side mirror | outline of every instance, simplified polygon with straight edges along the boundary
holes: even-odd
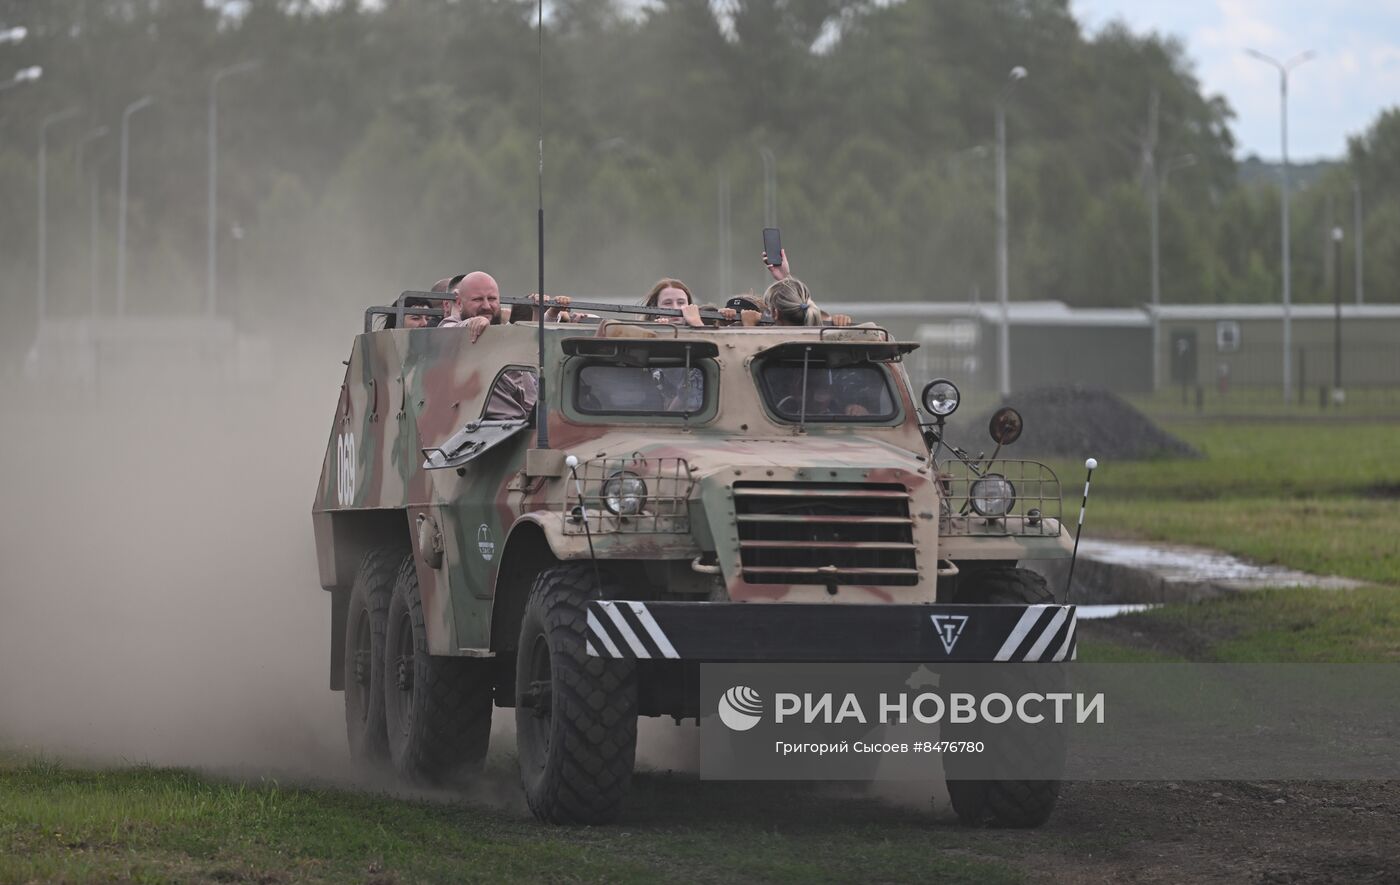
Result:
[[[1023,427],[1023,418],[1014,408],[1004,407],[995,412],[992,416],[989,423],[989,433],[992,439],[1000,446],[1009,445],[1015,442],[1020,437]]]

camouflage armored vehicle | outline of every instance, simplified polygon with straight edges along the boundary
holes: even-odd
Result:
[[[357,335],[340,389],[313,511],[320,581],[331,594],[331,689],[344,690],[349,744],[357,760],[388,765],[414,781],[439,782],[481,765],[495,707],[514,707],[521,779],[531,811],[545,822],[605,822],[618,815],[633,769],[637,716],[701,717],[696,676],[700,662],[1061,661],[1075,655],[1074,607],[1057,605],[1042,579],[1017,561],[1069,556],[1070,539],[1059,523],[1060,486],[1047,467],[967,454],[944,444],[941,421],[957,403],[956,387],[938,380],[916,395],[901,358],[917,346],[895,341],[881,328],[706,328],[606,321],[600,325],[490,326],[474,344],[463,330],[396,328]],[[950,781],[955,810],[967,823],[1030,826],[1046,820],[1059,793],[1056,781]],[[508,402],[535,379],[542,350],[543,428]],[[1010,412],[992,430],[1002,443],[1014,439],[1018,417]]]

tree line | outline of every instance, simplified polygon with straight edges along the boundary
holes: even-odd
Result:
[[[539,131],[544,123],[547,289],[577,295],[643,293],[654,278],[680,275],[707,301],[764,284],[758,256],[765,209],[764,150],[774,157],[777,217],[797,273],[829,300],[992,300],[995,296],[995,105],[1005,102],[1012,299],[1056,299],[1083,306],[1137,306],[1149,300],[1149,184],[1155,174],[1160,192],[1161,291],[1164,302],[1275,302],[1279,298],[1279,192],[1273,181],[1240,184],[1228,103],[1204,93],[1176,39],[1112,26],[1089,35],[1063,0],[961,0],[879,3],[868,0],[660,0],[639,12],[614,0],[554,0],[546,5],[543,106],[533,0],[383,0],[379,3],[254,0],[197,3],[184,0],[0,0],[0,25],[26,25],[29,39],[0,49],[0,77],[25,64],[43,65],[43,79],[0,93],[0,234],[8,333],[32,327],[35,272],[35,175],[38,120],[69,105],[83,112],[49,130],[49,281],[58,315],[88,310],[91,180],[96,175],[102,312],[112,310],[121,109],[144,94],[156,101],[131,121],[128,300],[134,313],[198,310],[204,291],[209,76],[225,66],[256,59],[256,70],[226,80],[219,89],[219,309],[249,321],[347,310],[467,268],[492,269],[509,293],[533,291]],[[1400,301],[1400,110],[1391,110],[1351,141],[1349,157],[1294,197],[1294,299],[1330,300],[1333,272],[1323,236],[1335,223],[1347,231],[1343,282],[1350,297],[1353,190],[1364,199],[1367,300]],[[110,132],[85,143],[81,178],[74,145],[102,125]],[[1012,66],[1030,74],[1007,88]]]

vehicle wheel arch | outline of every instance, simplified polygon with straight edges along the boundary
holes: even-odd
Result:
[[[500,566],[497,573],[493,598],[490,649],[498,654],[515,649],[526,603],[537,574],[561,562],[550,544],[547,533],[537,517],[528,515],[518,520],[511,529],[505,543]]]
[[[349,600],[356,573],[366,554],[377,548],[392,548],[406,555],[412,549],[406,510],[398,508],[334,511],[318,513],[314,525],[317,536],[318,564],[323,588],[332,593],[331,644],[329,683],[332,690],[343,690],[345,674],[343,668],[344,642]]]

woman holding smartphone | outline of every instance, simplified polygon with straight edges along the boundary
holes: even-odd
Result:
[[[776,325],[797,326],[820,326],[824,325],[847,326],[852,324],[852,318],[845,314],[825,315],[812,299],[810,291],[802,281],[792,275],[785,249],[779,248],[780,261],[777,265],[770,263],[767,251],[762,254],[762,259],[774,281],[764,293],[762,301],[765,311],[773,320]],[[743,320],[745,325],[757,325],[761,315],[752,311],[744,311]]]

